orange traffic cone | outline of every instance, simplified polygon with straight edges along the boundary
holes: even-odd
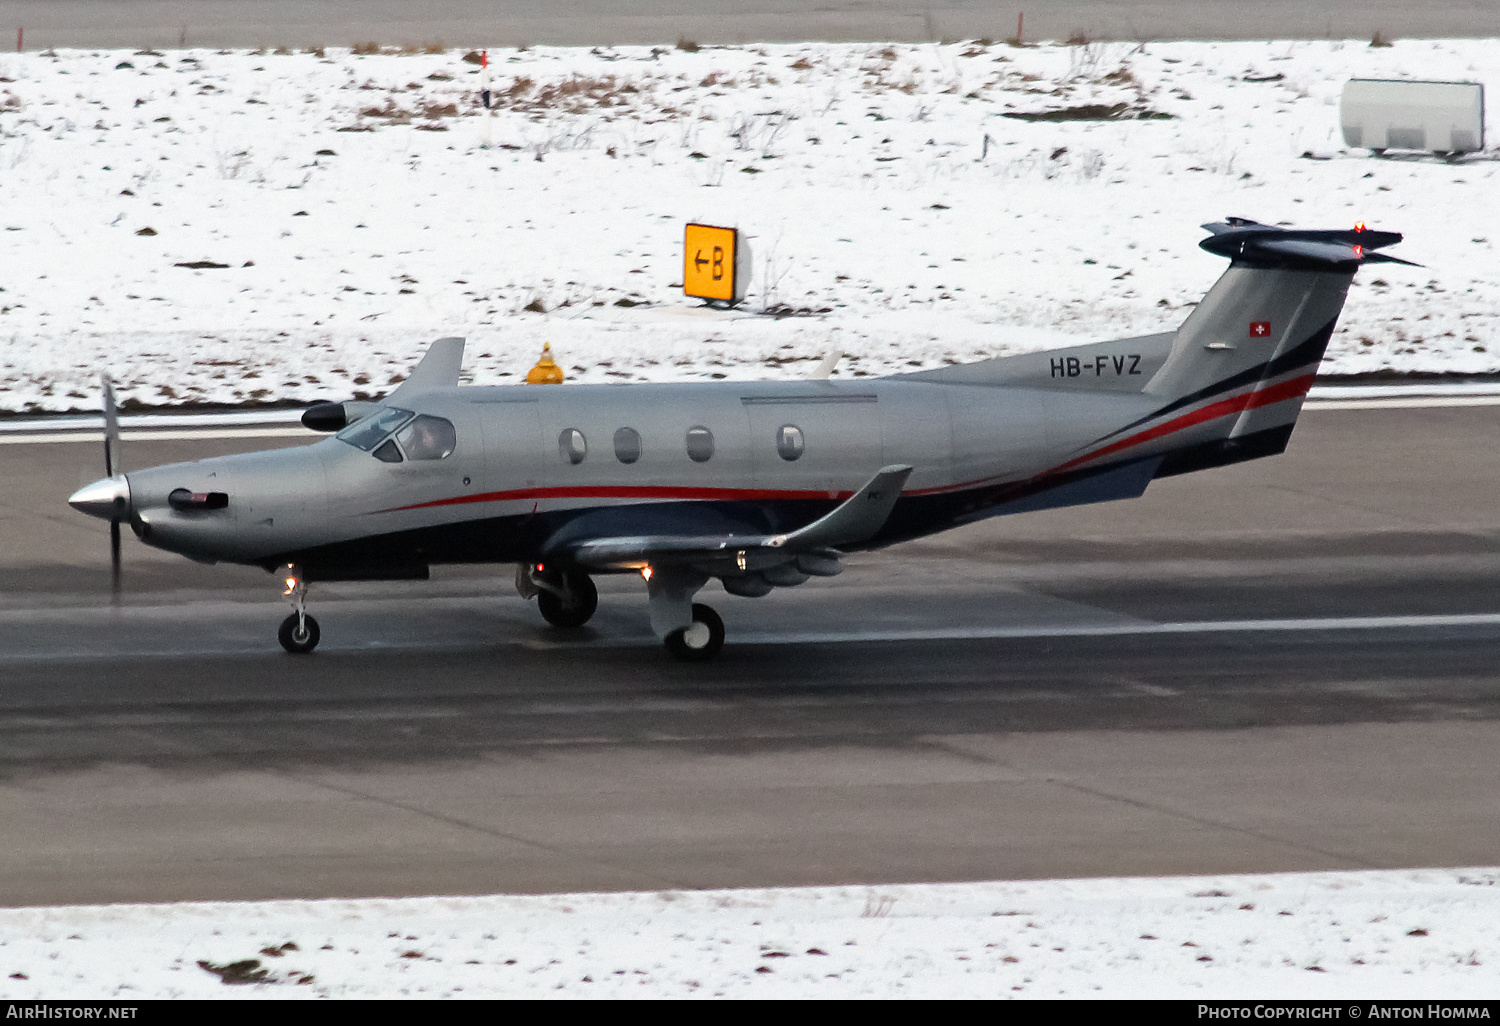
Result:
[[[559,384],[564,382],[564,372],[553,360],[549,343],[544,343],[543,351],[537,363],[526,375],[526,384]]]

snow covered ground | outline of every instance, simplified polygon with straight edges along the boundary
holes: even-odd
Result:
[[[149,404],[272,401],[382,392],[436,336],[467,334],[475,382],[517,381],[549,340],[577,381],[802,375],[830,348],[850,353],[839,374],[877,373],[1175,326],[1223,267],[1196,247],[1201,222],[1233,214],[1308,227],[1378,226],[1408,233],[1398,252],[1425,268],[1373,267],[1360,274],[1325,371],[1500,372],[1500,230],[1493,213],[1500,164],[1493,149],[1456,165],[1414,155],[1380,160],[1340,145],[1337,96],[1351,75],[1500,81],[1500,50],[1491,39],[1470,41],[1171,43],[1066,46],[809,44],[720,48],[491,51],[499,109],[487,117],[478,103],[479,70],[459,54],[66,51],[0,55],[0,410],[97,409],[97,372],[109,368],[126,398]],[[688,219],[739,226],[752,237],[756,269],[749,301],[736,313],[708,310],[681,296],[682,229]],[[1122,104],[1120,120],[1032,122],[1003,115]]]
[[[633,893],[37,908],[0,910],[0,997],[7,999],[199,997],[819,997],[1494,998],[1500,984],[1500,869],[1472,869]]]

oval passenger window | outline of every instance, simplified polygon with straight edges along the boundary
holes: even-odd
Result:
[[[708,428],[701,426],[696,426],[689,429],[686,435],[686,450],[689,458],[695,462],[703,463],[711,459],[714,453],[714,441],[712,433]]]
[[[795,461],[804,453],[805,443],[803,433],[800,428],[794,425],[785,425],[778,429],[776,437],[776,448],[781,458],[787,461]]]
[[[587,447],[585,436],[577,429],[569,428],[563,430],[559,436],[559,451],[563,461],[576,465],[582,463],[586,457]]]
[[[620,463],[631,464],[639,459],[642,451],[641,436],[634,428],[622,427],[615,432],[613,441],[615,454]]]

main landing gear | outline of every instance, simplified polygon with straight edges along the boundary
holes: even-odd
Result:
[[[518,568],[516,586],[521,595],[526,598],[535,597],[542,616],[552,626],[562,629],[575,629],[583,626],[593,617],[598,605],[597,588],[589,575],[573,570],[548,570],[545,564],[523,565]]]
[[[647,583],[651,624],[669,654],[680,661],[701,662],[709,660],[718,654],[724,643],[725,631],[723,621],[711,607],[691,600],[708,581],[707,575],[689,566],[670,566],[646,567],[641,572]]]
[[[681,661],[700,662],[712,659],[722,648],[725,638],[724,622],[711,607],[690,601],[708,579],[695,571],[674,569],[653,573],[648,570],[642,573],[648,584],[652,626],[669,654]],[[517,567],[516,588],[523,598],[535,598],[542,616],[554,627],[571,630],[587,623],[597,609],[598,597],[596,586],[589,575],[579,570],[554,568],[544,564],[523,564]]]
[[[320,641],[320,630],[317,621],[305,611],[307,586],[298,567],[290,564],[282,568],[282,577],[285,589],[283,594],[295,611],[283,621],[278,632],[278,639],[283,648],[290,654],[309,654]]]
[[[697,662],[711,660],[722,648],[725,638],[725,628],[722,620],[712,608],[704,604],[694,603],[691,607],[692,622],[689,626],[675,630],[665,636],[663,642],[666,649],[676,659],[689,662]]]

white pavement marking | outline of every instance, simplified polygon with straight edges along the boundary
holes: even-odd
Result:
[[[252,427],[122,430],[122,440],[203,440],[237,438],[280,437],[304,437],[311,441],[322,436],[303,427],[286,427],[264,426]],[[0,444],[34,444],[84,442],[102,445],[103,433],[96,431],[0,434]]]
[[[214,413],[129,414],[120,417],[122,429],[161,428],[252,426],[299,423],[304,410],[299,408],[282,410],[244,410]],[[72,431],[87,431],[102,432],[104,419],[99,414],[28,419],[12,419],[0,421],[0,434],[16,432]]]
[[[991,639],[1276,632],[1314,632],[1412,628],[1421,629],[1500,625],[1500,613],[1454,614],[1211,621],[1154,623],[1145,621],[1021,626],[969,627],[868,631],[791,632],[735,635],[731,640],[742,643],[832,643],[940,640],[984,640]]]
[[[1490,395],[1500,396],[1500,381],[1458,381],[1454,382],[1412,382],[1381,385],[1342,385],[1336,384],[1314,385],[1309,392],[1309,399],[1398,398],[1416,396],[1467,396]]]
[[[1454,396],[1431,396],[1400,398],[1328,399],[1306,402],[1305,410],[1312,411],[1370,409],[1406,409],[1491,406],[1500,405],[1500,395],[1482,395]]]
[[[1500,613],[1452,614],[1178,622],[1160,623],[1122,619],[1085,622],[865,630],[786,631],[758,630],[731,633],[730,645],[846,644],[1046,638],[1338,632],[1403,629],[1425,630],[1500,626]],[[186,632],[179,647],[162,646],[154,633],[152,647],[132,649],[126,641],[139,637],[139,632],[99,634],[106,625],[141,627],[164,618],[180,625],[182,605],[0,610],[0,625],[9,639],[11,630],[26,624],[26,643],[0,644],[0,664],[27,663],[104,658],[167,659],[204,655],[231,656],[279,655],[274,647],[246,640],[254,622],[269,610],[240,603],[216,603],[237,625],[227,634],[208,629]],[[508,644],[535,651],[579,649],[642,649],[659,645],[653,636],[628,630],[622,633],[601,633],[589,638],[549,640],[519,633],[508,640],[495,635],[439,638],[419,641],[367,637],[322,645],[320,652],[345,654],[406,652],[461,653]],[[319,614],[356,616],[383,603],[354,600],[325,603]],[[468,600],[432,598],[423,601],[446,608],[464,608]]]

